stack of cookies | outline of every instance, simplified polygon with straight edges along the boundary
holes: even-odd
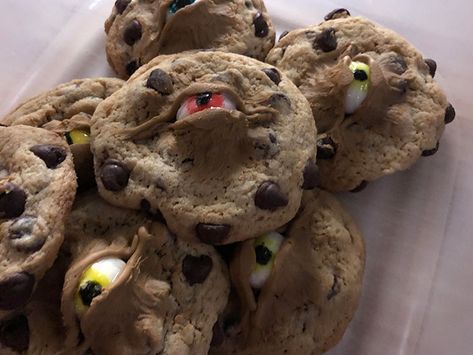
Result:
[[[418,158],[436,153],[445,124],[454,120],[455,112],[434,80],[437,65],[396,34],[340,8],[327,15],[321,24],[283,34],[275,45],[275,31],[262,0],[117,0],[105,24],[107,60],[120,78],[76,79],[29,100],[0,120],[0,244],[3,260],[0,265],[0,354],[321,354],[339,342],[356,310],[361,292],[365,256],[363,239],[353,220],[330,192],[362,190],[367,183],[413,165]]]

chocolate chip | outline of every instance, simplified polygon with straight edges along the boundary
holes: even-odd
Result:
[[[287,31],[283,31],[279,37],[278,41],[279,39],[279,41],[284,38],[288,33],[289,35],[289,31],[285,30]]]
[[[456,116],[456,112],[454,108],[450,102],[447,108],[446,107],[445,116],[445,124],[449,124],[450,123],[454,120]]]
[[[364,180],[360,183],[361,184],[349,192],[356,193],[363,191],[368,185],[368,182]]]
[[[392,57],[390,62],[389,65],[390,70],[395,73],[399,75],[403,74],[407,69],[408,68],[407,64],[405,60],[402,56],[398,55]]]
[[[147,87],[155,90],[163,95],[170,95],[173,91],[173,82],[169,74],[164,71],[160,69],[154,69],[150,74],[146,84]]]
[[[132,0],[118,0],[115,2],[115,6],[117,10],[118,14],[122,14],[125,10],[131,1]]]
[[[259,245],[255,247],[255,251],[256,259],[257,264],[262,265],[267,265],[271,259],[273,255],[273,254],[266,246],[262,245]]]
[[[209,256],[205,255],[197,256],[187,255],[182,262],[182,271],[186,279],[190,286],[203,283],[207,278],[212,269],[213,265],[213,261]]]
[[[267,68],[263,69],[263,71],[277,86],[281,81],[281,76],[278,70],[274,68]]]
[[[125,65],[125,69],[128,75],[131,76],[139,67],[139,63],[135,60],[131,60]]]
[[[24,216],[19,218],[18,218],[10,225],[9,230],[9,238],[13,246],[20,251],[31,252],[35,252],[41,249],[44,244],[46,240],[46,236],[38,230],[35,234],[33,231],[37,223],[37,218],[30,216]]]
[[[159,209],[152,209],[151,205],[149,201],[145,199],[142,199],[140,203],[140,209],[146,214],[147,218],[151,219],[151,220],[166,224],[164,217]]]
[[[307,163],[304,170],[303,175],[304,181],[302,187],[305,190],[311,190],[317,187],[318,186],[320,181],[319,176],[319,169],[314,160],[310,159]]]
[[[93,299],[98,296],[102,293],[102,287],[98,282],[94,281],[87,281],[86,283],[79,288],[79,295],[84,305],[89,306],[91,305]]]
[[[346,17],[351,16],[350,12],[346,9],[342,8],[337,8],[339,9],[336,9],[327,14],[324,18],[325,21],[327,21],[338,18],[342,17]]]
[[[432,78],[434,78],[436,73],[437,67],[437,63],[432,59],[425,59],[425,62],[426,64],[429,68],[429,72]]]
[[[18,352],[22,352],[27,350],[29,346],[30,331],[27,317],[21,314],[15,317],[1,322],[0,325],[0,343],[5,346],[10,348]]]
[[[286,196],[282,192],[280,188],[275,182],[268,181],[261,184],[256,193],[255,198],[255,205],[260,208],[264,210],[274,211],[281,207],[287,206],[288,200]]]
[[[254,18],[253,23],[255,27],[255,36],[261,38],[266,37],[269,33],[269,27],[262,13],[258,12]]]
[[[324,52],[330,52],[336,49],[337,47],[337,40],[335,34],[335,29],[331,28],[327,28],[320,33],[316,35],[313,45],[313,48],[317,50],[318,49],[322,50]]]
[[[328,160],[333,159],[337,152],[338,146],[332,139],[331,137],[324,137],[324,138],[317,140],[317,158],[323,160]]]
[[[116,192],[125,189],[128,183],[130,172],[127,166],[123,163],[117,160],[109,159],[104,164],[102,168],[100,177],[104,186],[107,190]]]
[[[139,21],[135,20],[132,20],[125,29],[123,34],[123,38],[126,44],[130,46],[134,45],[137,41],[141,39],[142,33],[142,27]]]
[[[22,273],[17,273],[2,281],[0,281],[0,309],[5,310],[12,310],[24,306],[29,299],[32,293],[35,282],[35,277],[31,274],[24,272],[20,272]]]
[[[67,155],[65,150],[61,147],[50,145],[37,145],[30,148],[33,153],[45,162],[46,166],[51,169],[54,169],[65,160]]]
[[[266,104],[270,107],[275,109],[282,113],[286,113],[290,109],[292,105],[290,100],[289,97],[282,93],[273,93],[267,101]]]
[[[270,142],[274,144],[278,143],[277,142],[277,139],[275,135],[272,133],[270,133],[269,136]]]
[[[26,193],[16,185],[9,183],[8,182],[2,192],[0,192],[0,218],[14,218],[20,216],[24,211],[27,198]]]
[[[198,238],[203,242],[207,244],[219,244],[223,242],[229,234],[231,227],[230,225],[222,224],[213,224],[199,223],[196,227],[196,233]]]
[[[213,333],[212,337],[211,346],[218,347],[223,344],[225,335],[224,336],[224,332],[219,322],[217,321],[214,325],[212,331]]]
[[[423,151],[422,154],[423,157],[427,157],[432,156],[438,152],[439,147],[439,143],[437,143],[436,147],[432,149]]]

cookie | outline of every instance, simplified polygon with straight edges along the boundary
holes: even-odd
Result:
[[[54,262],[63,240],[64,222],[72,204],[76,190],[76,179],[70,150],[64,139],[56,134],[40,128],[19,125],[12,127],[0,127],[0,199],[0,253],[2,260],[0,264],[0,312],[10,311],[24,306],[30,297],[37,283]]]
[[[274,44],[275,32],[269,16],[262,0],[152,0],[148,1],[128,0],[118,0],[105,24],[105,30],[107,34],[106,52],[109,63],[118,75],[123,78],[128,78],[139,67],[159,55],[172,54],[195,49],[214,49],[241,54],[263,60]]]
[[[321,171],[321,187],[334,191],[359,190],[369,182],[391,173],[409,168],[422,156],[432,155],[435,151],[446,123],[453,121],[455,113],[439,86],[433,79],[436,66],[434,61],[425,59],[412,45],[395,33],[363,18],[349,16],[348,11],[340,9],[328,15],[326,21],[318,25],[293,31],[283,37],[267,57],[267,62],[276,66],[290,78],[309,100],[314,116],[319,134],[317,142],[318,164]]]
[[[92,120],[91,135],[98,189],[102,197],[113,204],[128,208],[150,210],[157,214],[162,213],[170,229],[181,238],[212,244],[225,244],[254,237],[287,222],[293,218],[299,206],[303,189],[311,189],[317,185],[317,168],[315,164],[315,127],[308,102],[294,85],[274,67],[240,55],[217,52],[197,52],[159,57],[139,70],[124,87],[98,106]]]
[[[256,239],[242,242],[236,250],[230,264],[231,277],[238,296],[237,301],[231,299],[224,316],[220,320],[214,331],[219,336],[215,339],[211,354],[321,354],[335,345],[341,338],[357,307],[361,289],[365,256],[363,239],[352,219],[333,196],[320,190],[305,192],[300,210],[296,218],[283,228],[266,234]]]
[[[79,186],[88,187],[94,183],[93,168],[93,160],[90,150],[89,140],[90,124],[90,117],[94,112],[97,105],[104,99],[120,88],[124,84],[122,80],[114,78],[97,78],[93,79],[81,79],[62,84],[50,90],[28,100],[19,106],[0,120],[3,125],[25,125],[44,128],[55,132],[64,136],[70,145],[78,178]]]
[[[212,336],[212,327],[225,306],[229,291],[229,283],[226,266],[213,247],[202,244],[189,244],[171,235],[163,224],[154,223],[143,228],[142,217],[136,212],[119,209],[111,206],[92,195],[78,201],[67,225],[67,236],[72,256],[72,264],[66,275],[62,299],[62,309],[67,330],[67,347],[77,346],[83,334],[83,341],[95,354],[204,354],[208,352]]]

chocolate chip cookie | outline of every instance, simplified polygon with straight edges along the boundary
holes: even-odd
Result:
[[[106,52],[109,63],[120,77],[127,78],[139,67],[159,55],[177,53],[188,50],[199,49],[214,49],[241,54],[263,60],[274,44],[275,32],[268,14],[262,0],[152,0],[148,1],[130,0],[117,0],[110,16],[105,24],[105,30],[107,34]]]
[[[318,189],[310,192],[305,192],[300,210],[296,218],[284,228],[263,235],[256,239],[243,242],[234,253],[230,267],[232,281],[238,296],[230,300],[224,315],[214,328],[214,340],[211,354],[320,354],[331,348],[339,341],[355,312],[360,295],[364,265],[364,243],[359,231],[351,218],[331,195]]]
[[[98,106],[92,120],[91,133],[98,189],[102,197],[111,203],[123,207],[146,210],[158,215],[162,213],[170,229],[180,238],[212,244],[225,244],[254,237],[287,222],[293,218],[300,204],[303,189],[311,189],[317,185],[318,171],[315,162],[315,126],[308,102],[292,83],[274,67],[240,55],[218,52],[197,52],[159,57],[139,70],[124,87]]]
[[[337,191],[360,190],[368,182],[411,166],[422,156],[429,156],[436,152],[439,140],[446,124],[453,120],[455,112],[438,85],[433,79],[436,69],[436,62],[425,58],[411,45],[397,34],[366,19],[358,17],[350,17],[347,10],[339,9],[326,16],[326,21],[318,25],[293,31],[283,37],[267,57],[267,62],[275,65],[288,76],[304,94],[310,102],[319,134],[317,142],[318,164],[321,170],[321,186],[329,190]]]
[[[76,180],[71,153],[67,144],[63,138],[52,132],[39,128],[20,125],[11,127],[0,127],[0,254],[2,260],[0,264],[0,311],[10,311],[24,306],[30,297],[37,283],[53,263],[63,241],[64,221],[71,207],[76,191]]]
[[[210,346],[213,325],[224,308],[228,297],[229,285],[226,266],[212,247],[202,244],[189,244],[171,235],[164,225],[155,222],[144,227],[142,222],[146,223],[137,212],[112,207],[93,195],[87,195],[77,202],[67,224],[67,237],[72,256],[72,264],[66,275],[62,299],[62,309],[68,332],[67,347],[75,347],[83,336],[83,341],[95,354],[206,354]]]

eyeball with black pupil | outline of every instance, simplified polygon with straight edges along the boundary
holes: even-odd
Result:
[[[173,1],[172,1],[168,8],[167,17],[169,19],[171,17],[181,9],[185,7],[193,4],[199,1],[200,0],[175,0]]]
[[[76,144],[89,144],[90,142],[90,133],[88,130],[82,129],[77,129],[66,133],[65,136],[67,141],[69,145]]]
[[[218,93],[205,92],[192,96],[188,97],[181,105],[176,115],[176,121],[184,118],[195,113],[209,109],[221,108],[229,110],[233,110],[236,109],[236,104],[226,94]]]
[[[369,65],[362,62],[355,61],[350,64],[349,68],[353,73],[353,80],[348,89],[345,102],[345,110],[346,114],[351,114],[355,112],[361,105],[367,96],[370,84],[370,78],[371,74]]]
[[[98,296],[108,287],[113,283],[125,268],[126,264],[123,260],[116,258],[104,258],[94,263],[89,267],[86,270],[81,276],[75,297],[75,301],[76,311],[80,314],[84,313],[91,304],[94,298]]]
[[[256,258],[256,264],[250,277],[250,284],[253,289],[261,289],[264,285],[268,278],[274,265],[274,261],[284,239],[284,238],[280,233],[274,232],[270,232],[256,239],[254,243]]]

